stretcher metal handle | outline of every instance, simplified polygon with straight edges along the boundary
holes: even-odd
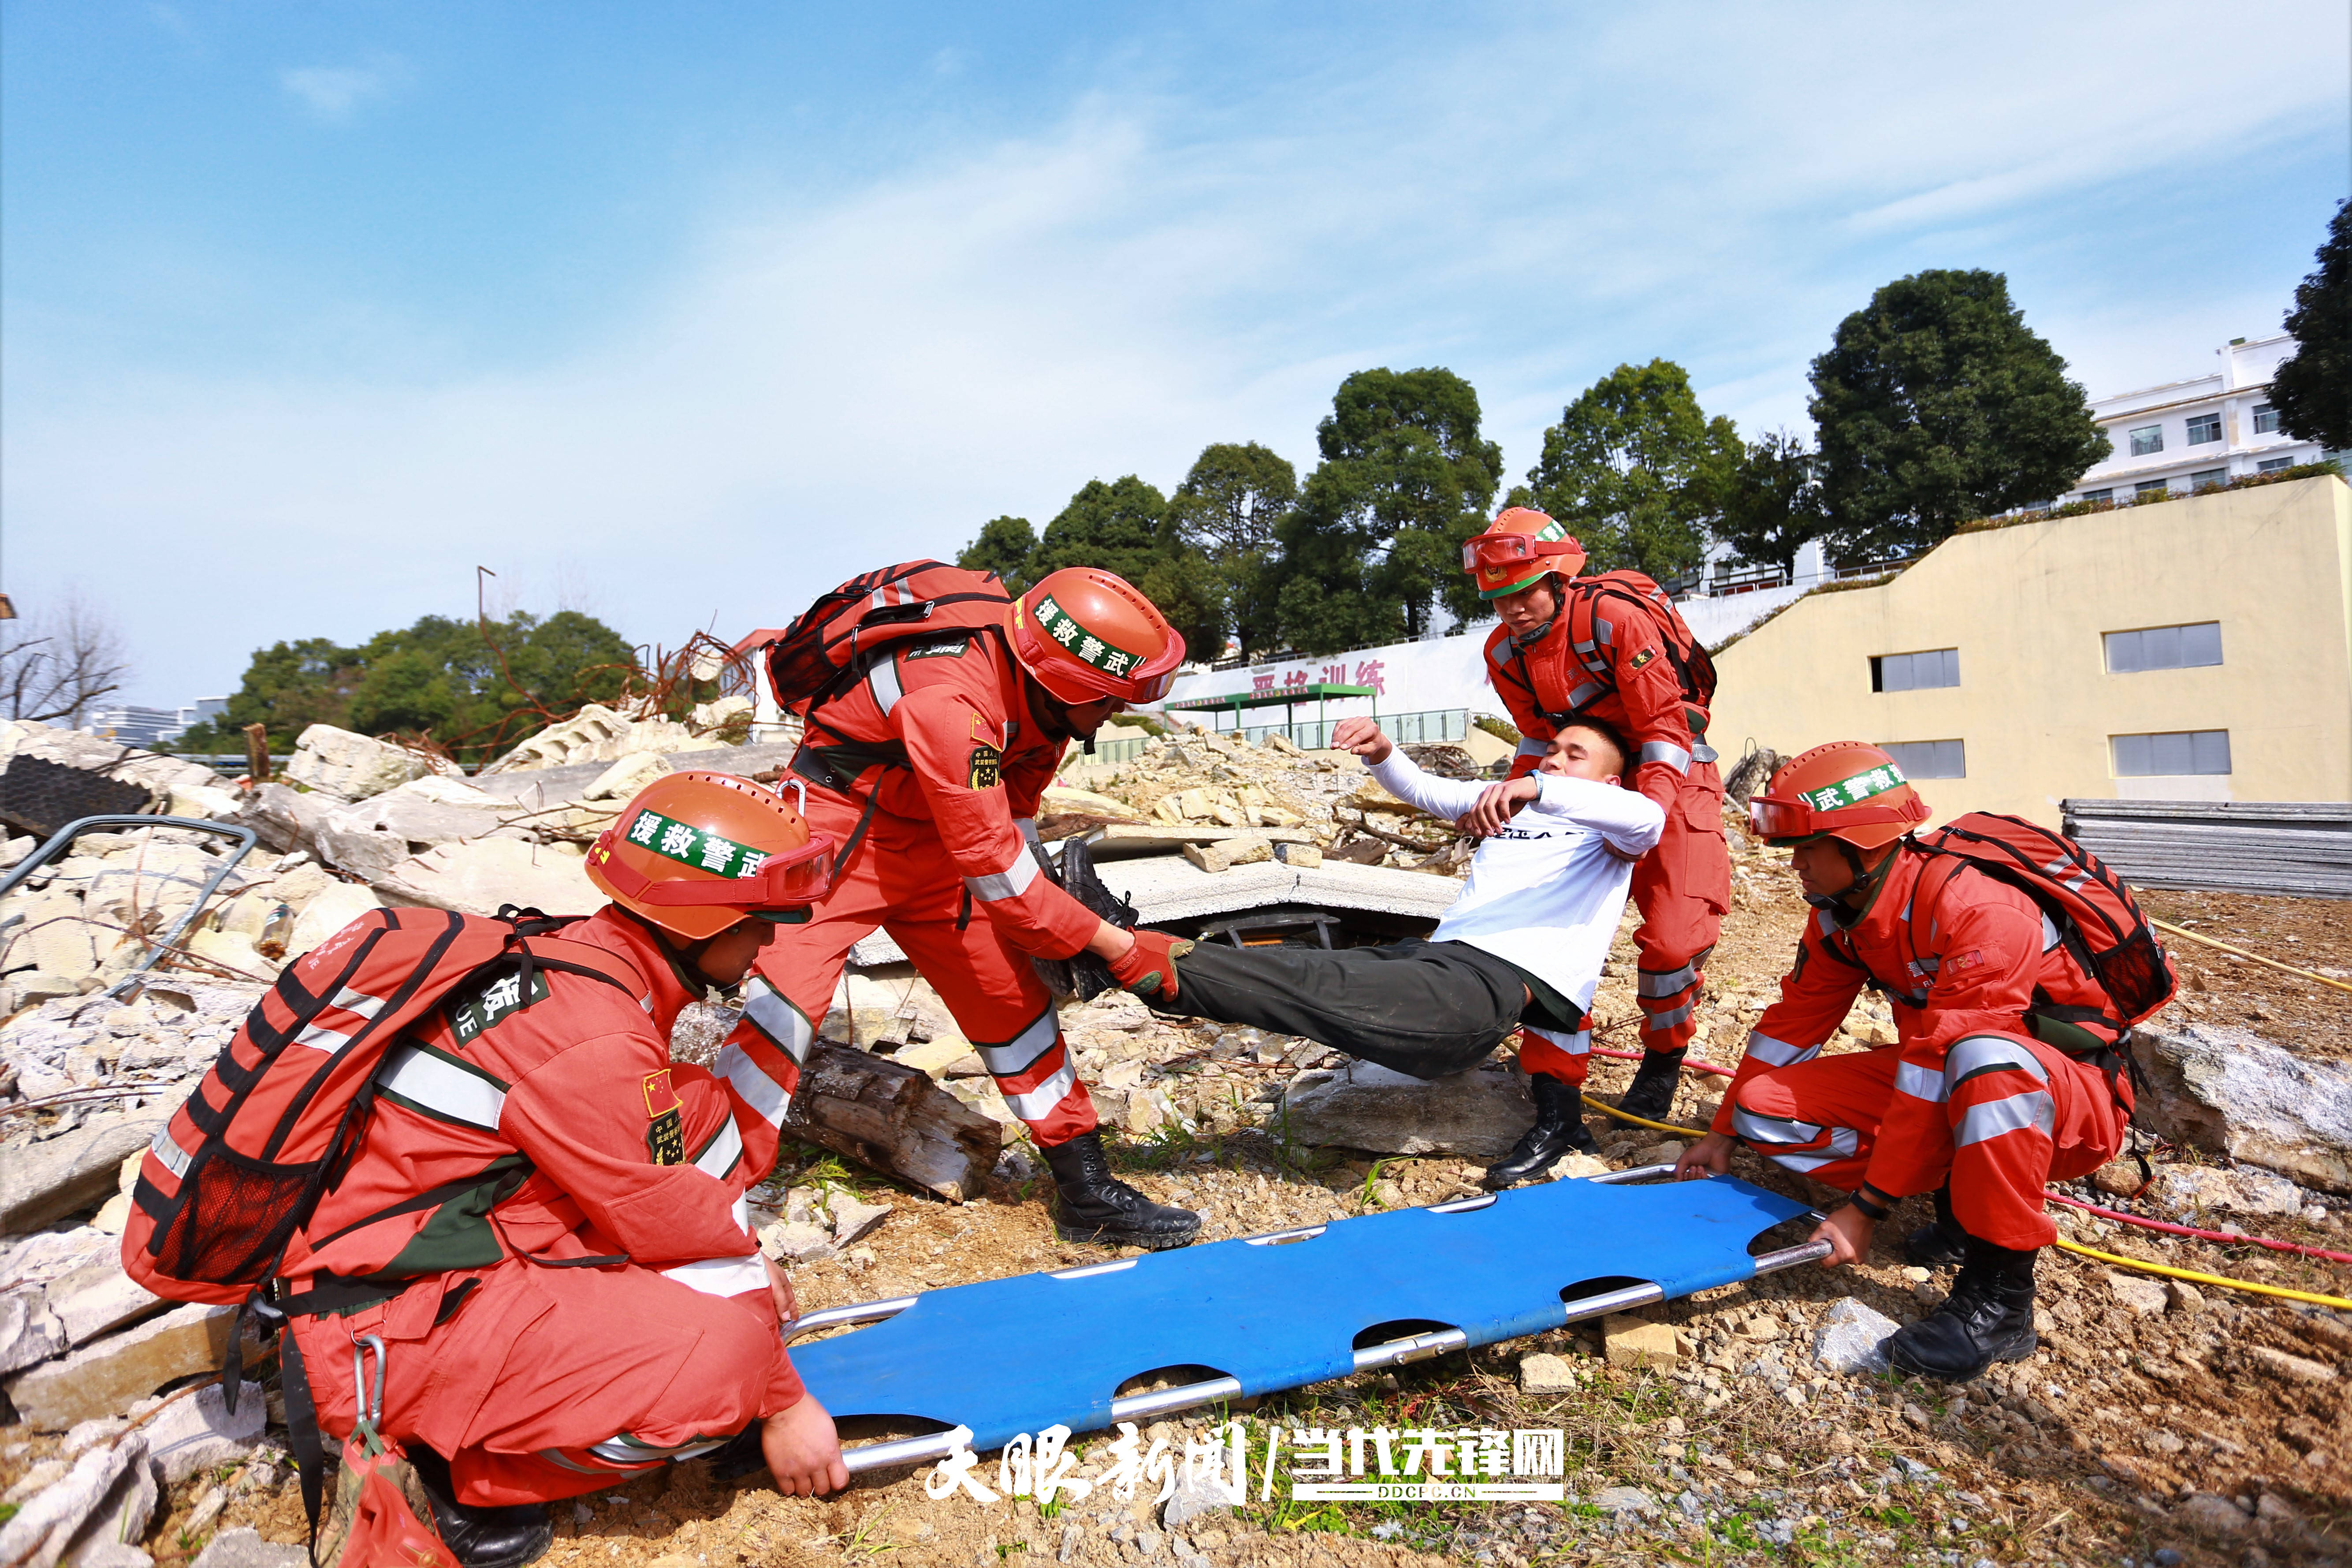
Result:
[[[1226,1376],[1113,1400],[1110,1409],[1111,1421],[1140,1421],[1244,1395],[1240,1380]],[[944,1459],[955,1449],[955,1430],[842,1448],[844,1467],[852,1474]],[[1469,1347],[1466,1331],[1454,1328],[1412,1335],[1355,1350],[1353,1371],[1407,1364]],[[908,1296],[827,1309],[807,1314],[785,1329],[785,1343],[816,1331],[888,1320],[916,1303],[920,1296]],[[1654,1305],[1666,1298],[1662,1286],[1645,1282],[1583,1298],[1570,1304],[1564,1324]],[[1775,1272],[1827,1258],[1832,1250],[1828,1242],[1811,1242],[1755,1256],[1755,1275]],[[1671,1175],[1675,1166],[1662,1163],[1578,1179],[1611,1185]],[[1280,1245],[1320,1236],[1326,1227],[1318,1225],[1275,1231],[1239,1239],[1253,1245]],[[1460,1213],[1483,1208],[1496,1201],[1496,1194],[1487,1194],[1431,1206],[1432,1213]],[[1078,1277],[1134,1267],[1139,1258],[1059,1272],[1056,1277]]]

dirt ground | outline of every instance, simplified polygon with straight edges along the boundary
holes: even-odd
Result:
[[[716,1485],[698,1461],[556,1510],[555,1568],[723,1568],[732,1563],[1111,1564],[1638,1563],[2327,1563],[2352,1551],[2352,1484],[2345,1378],[2352,1373],[2352,1316],[2211,1287],[2150,1312],[2129,1306],[2103,1265],[2053,1249],[2042,1258],[2041,1352],[1965,1388],[1821,1373],[1809,1352],[1821,1312],[1846,1295],[1906,1321],[1940,1300],[1942,1285],[1884,1249],[1865,1268],[1795,1269],[1674,1302],[1653,1314],[1682,1329],[1685,1351],[1672,1369],[1611,1370],[1592,1324],[1167,1421],[1146,1431],[1181,1447],[1231,1414],[1264,1430],[1313,1426],[1559,1427],[1568,1433],[1567,1503],[1319,1504],[1274,1496],[1164,1529],[1151,1501],[1094,1495],[1065,1506],[926,1496],[923,1472],[874,1475],[828,1500],[782,1499],[761,1479]],[[1118,1144],[1115,1163],[1151,1195],[1201,1210],[1207,1240],[1445,1199],[1475,1191],[1475,1164],[1448,1158],[1384,1160],[1285,1143],[1271,1110],[1294,1041],[1268,1040],[1221,1056],[1214,1030],[1162,1025],[1137,1037],[1145,1072],[1192,1121]],[[893,1212],[851,1252],[795,1271],[804,1310],[1105,1259],[1105,1251],[1055,1241],[1034,1181],[958,1208],[912,1192],[791,1145],[778,1184],[845,1184]],[[1710,972],[1701,1054],[1729,1066],[1783,971],[1804,910],[1788,871],[1735,835],[1735,903]],[[2338,993],[2175,942],[2189,985],[2172,1017],[2243,1024],[2294,1048],[2352,1055]],[[2211,895],[2152,894],[2151,910],[2258,952],[2341,973],[2352,969],[2352,907]],[[216,1530],[248,1523],[277,1542],[301,1538],[297,1491],[269,1456],[180,1488],[147,1547],[163,1563],[189,1561]],[[2086,1246],[2326,1294],[2352,1286],[2352,1267],[2159,1237],[2070,1213],[2061,1225]],[[2302,1215],[2247,1222],[2268,1234],[2352,1251],[2347,1208],[2330,1199]],[[1633,1014],[1629,921],[1594,1012],[1628,1047]],[[1566,1356],[1580,1376],[1567,1396],[1524,1396],[1517,1363],[1535,1350]],[[1614,1166],[1649,1162],[1663,1134],[1591,1120]],[[0,1485],[56,1447],[17,1431],[0,1443]],[[1817,1203],[1828,1195],[1742,1153],[1734,1173]],[[1701,1125],[1721,1081],[1687,1074],[1675,1120]],[[1865,1000],[1833,1048],[1859,1048],[1886,1027],[1885,1011]],[[1888,1246],[1927,1217],[1916,1199],[1880,1230]],[[1642,1489],[1643,1508],[1612,1514],[1594,1500],[1624,1486]],[[1594,1089],[1613,1097],[1631,1066],[1598,1064]],[[217,1486],[226,1507],[190,1531],[191,1511]],[[973,1346],[1012,1363],[1043,1347]]]

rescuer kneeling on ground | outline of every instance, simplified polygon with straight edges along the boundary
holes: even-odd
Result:
[[[1935,1191],[1938,1219],[1906,1240],[1912,1262],[1961,1265],[1948,1298],[1933,1313],[1890,1336],[1885,1350],[1897,1371],[1955,1383],[2033,1352],[2034,1258],[2056,1236],[2042,1202],[2045,1184],[2086,1174],[2118,1153],[2131,1110],[2131,1086],[2114,1048],[2125,1028],[2106,991],[2085,972],[2032,897],[1962,858],[1927,850],[1907,835],[1930,814],[1885,751],[1851,741],[1819,746],[1791,760],[1750,805],[1753,828],[1773,847],[1789,848],[1812,915],[1779,1001],[1759,1018],[1709,1133],[1678,1161],[1678,1176],[1724,1173],[1735,1140],[1788,1168],[1853,1194],[1816,1232],[1839,1265],[1866,1258],[1875,1226],[1903,1196]],[[1887,993],[1899,1037],[1895,1047],[1826,1057],[1819,1054],[1866,984]]]
[[[830,1415],[800,1384],[780,1335],[796,1313],[790,1285],[747,1231],[744,1194],[773,1166],[777,1133],[705,1068],[670,1061],[669,1030],[687,1004],[739,984],[757,953],[824,882],[806,826],[783,797],[730,775],[680,772],[634,798],[589,855],[587,874],[614,902],[534,943],[539,966],[461,990],[385,1060],[362,1147],[288,1248],[278,1304],[289,1318],[323,1430],[348,1433],[358,1415],[351,1367],[363,1335],[383,1341],[381,1433],[407,1448],[440,1534],[465,1568],[511,1568],[539,1556],[551,1538],[546,1502],[614,1485],[665,1463],[712,1450],[751,1427],[780,1489],[810,1495],[848,1484]]]

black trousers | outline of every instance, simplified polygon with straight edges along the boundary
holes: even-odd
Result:
[[[1203,942],[1177,961],[1178,995],[1148,998],[1160,1011],[1254,1026],[1307,1038],[1414,1078],[1430,1079],[1469,1069],[1518,1027],[1528,990],[1514,967],[1465,942],[1408,942],[1331,951],[1289,946],[1236,948]]]

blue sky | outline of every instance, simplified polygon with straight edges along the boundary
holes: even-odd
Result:
[[[1257,439],[1309,466],[1315,424],[1350,370],[1444,364],[1471,379],[1516,477],[1566,401],[1620,362],[1671,357],[1745,434],[1803,422],[1806,363],[1878,284],[1926,267],[1991,267],[2093,395],[2203,374],[2227,338],[2273,331],[2352,174],[2351,23],[2340,0],[2268,6],[2259,26],[2226,25],[2210,5],[1026,5],[171,4],[5,0],[0,17],[0,580],[25,607],[79,588],[129,635],[134,700],[167,705],[233,689],[256,645],[311,635],[354,640],[429,612],[469,614],[478,563],[523,608],[583,607],[648,643],[780,624],[826,586],[873,563],[953,551],[1000,511],[1046,521],[1085,480],[1135,472],[1169,488],[1208,441]]]

